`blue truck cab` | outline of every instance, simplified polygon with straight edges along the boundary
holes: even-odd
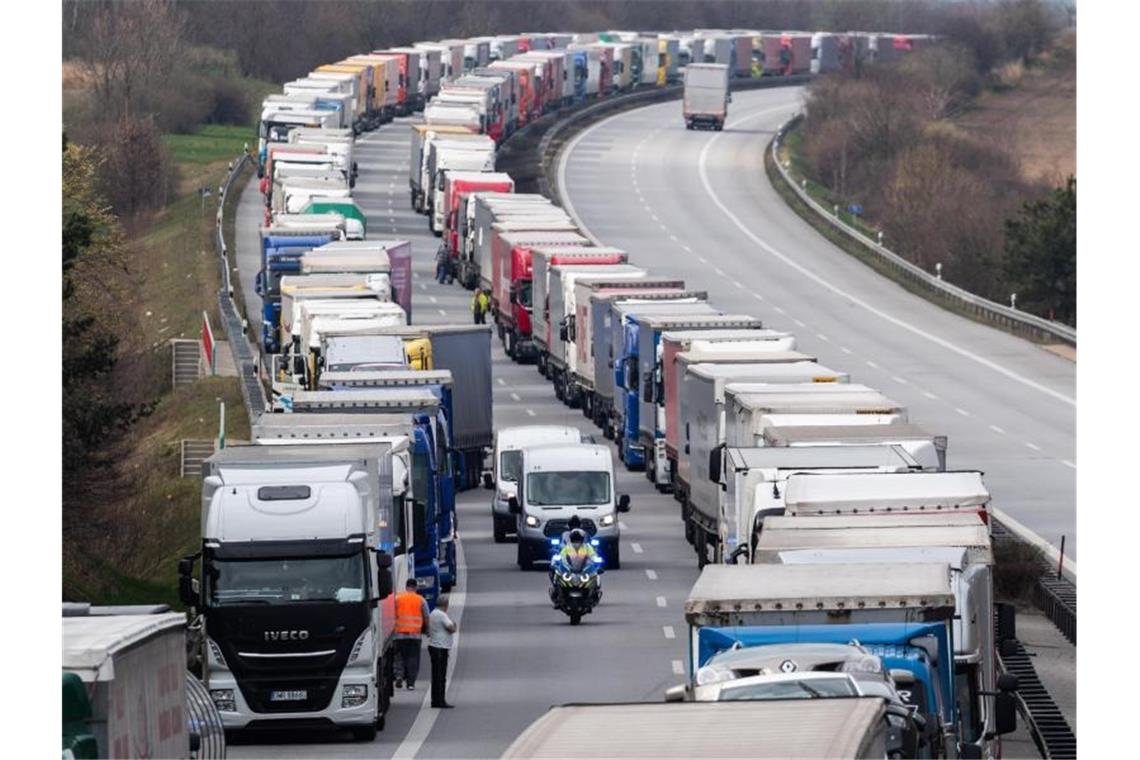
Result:
[[[927,744],[958,750],[961,735],[956,704],[954,661],[954,630],[955,600],[949,565],[938,562],[911,563],[706,565],[684,604],[689,631],[689,671],[691,684],[695,686],[698,670],[715,654],[738,644],[745,646],[779,643],[859,643],[883,661],[899,691],[906,691],[926,720]]]
[[[262,346],[267,353],[276,353],[282,349],[279,343],[280,311],[280,281],[282,276],[301,272],[300,258],[303,254],[313,249],[342,238],[342,233],[339,228],[319,229],[295,229],[272,226],[260,229],[261,257],[260,269],[255,279],[255,290],[262,300]]]
[[[614,408],[616,419],[614,427],[620,457],[629,470],[643,470],[646,466],[646,450],[639,439],[640,419],[640,403],[642,376],[639,359],[642,328],[648,318],[669,315],[716,314],[720,311],[706,302],[686,298],[675,301],[619,304],[614,305],[615,317],[620,315],[620,330],[615,329],[615,334],[620,333],[620,344],[614,348],[615,394]]]

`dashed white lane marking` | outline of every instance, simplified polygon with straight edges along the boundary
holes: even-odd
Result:
[[[793,322],[799,327],[804,328],[806,327],[806,323],[805,323],[801,320],[797,318],[793,318]]]
[[[939,397],[935,394],[931,392],[927,391],[923,391],[923,395],[932,400],[939,400]]]
[[[514,392],[511,392],[510,395],[513,401],[517,402],[521,400],[521,398],[518,393]]]
[[[739,289],[743,289],[744,288],[743,284],[740,281],[736,280],[733,283],[735,287]]]
[[[671,660],[672,670],[675,675],[684,675],[684,663],[680,660]]]
[[[784,314],[786,313],[784,309],[778,306],[772,306],[773,310],[780,314]]]
[[[843,346],[845,347],[841,347],[841,351],[844,353],[849,355],[853,353],[853,352],[850,348]]]
[[[722,277],[726,275],[725,274],[724,271],[719,268],[714,268],[714,270],[717,275]]]
[[[1069,460],[1062,460],[1062,463],[1067,466],[1075,470],[1077,469],[1077,467],[1075,463]]]
[[[758,293],[754,293],[754,298],[759,301],[763,302],[765,300],[763,296],[762,295]]]
[[[498,379],[497,377],[497,382],[501,385],[505,385],[506,383],[505,379],[501,377],[499,377]]]
[[[691,248],[687,245],[682,243],[680,246],[685,252],[692,253]]]
[[[427,289],[427,285],[424,283],[419,283],[421,289],[426,291]]]
[[[667,233],[669,238],[674,242],[677,242],[677,237],[671,233]]]
[[[667,625],[662,626],[663,633],[665,638],[670,640],[675,639],[676,634],[675,633],[673,626]]]
[[[529,408],[525,410],[528,416],[532,417],[536,416],[536,414],[534,410]]]
[[[666,597],[662,596],[656,596],[656,602],[657,606],[663,608],[667,606]]]
[[[650,568],[645,570],[648,580],[657,580],[658,577],[656,572]]]
[[[429,301],[432,303],[437,303],[438,299],[434,296],[429,296]]]
[[[698,256],[698,260],[703,264],[707,264],[709,262],[704,257]]]
[[[956,407],[955,410],[959,415],[966,416],[970,416],[970,413],[962,408]]]
[[[892,376],[892,380],[900,384],[905,385],[909,384],[907,380],[899,376]]]
[[[714,190],[709,179],[707,164],[708,154],[724,135],[721,131],[705,144],[698,157],[698,173],[705,191],[709,198],[741,232],[759,247],[797,272],[840,297],[895,326],[908,331],[930,343],[938,345],[1010,379],[1075,407],[1076,399],[1036,382],[937,335],[927,332],[916,326],[879,308],[832,283],[759,237],[727,207]],[[771,113],[788,110],[786,106],[755,112],[732,122],[733,127]],[[584,138],[592,129],[578,135]]]
[[[640,554],[644,553],[642,547],[637,543],[631,543],[631,547],[634,553]]]
[[[1038,452],[1042,449],[1037,445],[1031,442],[1025,442],[1026,447],[1032,450]]]
[[[830,341],[829,337],[826,335],[821,333],[817,333],[816,336],[819,340],[826,342]]]
[[[1004,434],[1006,430],[996,425],[990,423],[989,428],[994,432],[1000,434]]]
[[[865,362],[867,366],[873,369],[878,369],[878,365],[874,362],[870,360],[866,360],[866,362]]]
[[[446,316],[447,315],[447,311],[443,309],[437,309],[438,313],[442,316]]]

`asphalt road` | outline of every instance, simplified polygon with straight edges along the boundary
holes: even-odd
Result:
[[[488,491],[468,491],[458,497],[461,576],[451,599],[460,628],[448,698],[458,709],[442,712],[426,707],[429,669],[425,652],[418,691],[398,691],[384,731],[368,746],[345,736],[284,731],[231,744],[230,757],[497,757],[521,730],[553,704],[661,699],[666,687],[681,682],[686,638],[681,605],[698,574],[693,552],[684,540],[676,502],[654,491],[641,473],[626,473],[614,454],[619,492],[632,497],[632,511],[623,518],[622,569],[604,574],[602,604],[576,628],[548,605],[546,573],[517,570],[514,545],[492,543]],[[677,102],[620,115],[587,134],[570,155],[564,191],[585,223],[604,241],[630,249],[636,262],[680,275],[713,293],[717,303],[761,316],[777,327],[792,329],[821,360],[910,404],[913,418],[950,434],[954,466],[972,466],[965,456],[988,457],[1003,440],[996,435],[986,449],[970,444],[986,432],[979,419],[940,417],[932,411],[949,403],[979,415],[996,404],[982,400],[997,380],[979,367],[960,368],[953,376],[977,378],[956,394],[947,361],[926,365],[934,352],[848,306],[813,292],[810,306],[796,304],[810,291],[724,221],[703,191],[698,170],[700,153],[716,133],[686,133],[679,125]],[[762,176],[746,168],[757,161],[766,134],[797,97],[787,90],[734,96],[733,118],[779,108],[744,125],[750,132],[727,131],[708,152],[708,174],[718,195],[739,179],[755,195],[724,201],[752,225],[762,234],[830,276],[855,271],[839,281],[867,296],[889,289],[882,308],[898,309],[896,289],[836,252],[829,252],[811,230],[783,210]],[[469,291],[433,282],[435,239],[427,230],[426,218],[409,210],[407,181],[408,121],[399,120],[361,138],[356,149],[360,173],[354,196],[369,215],[369,238],[395,237],[412,240],[415,289],[413,316],[416,323],[464,322],[470,318]],[[572,424],[596,434],[589,421],[555,401],[551,387],[531,366],[514,365],[494,342],[494,411],[496,428],[522,424]],[[240,197],[236,260],[248,304],[260,304],[251,287],[258,266],[257,229],[263,208],[254,182]],[[1072,407],[1055,403],[1068,435],[1041,432],[1050,425],[1021,426],[1011,410],[1002,414],[1008,437],[1034,435],[1044,449],[1054,436],[1072,458]],[[1008,356],[1039,351],[998,334],[969,348],[1028,372],[1021,364],[989,351],[992,344],[1004,345]],[[1049,381],[1071,396],[1073,370],[1057,364]],[[1014,410],[1032,393],[1004,387],[1005,404]],[[670,198],[669,181],[686,188],[684,198]],[[865,372],[859,366],[873,357],[885,370]],[[713,278],[717,267],[742,287]],[[1020,461],[1033,459],[1011,448],[1005,455]],[[927,318],[920,302],[907,317]],[[968,332],[948,333],[946,339],[970,340]],[[923,390],[939,394],[938,402],[920,396]],[[891,380],[890,372],[908,380],[908,387]]]
[[[713,303],[729,311],[749,313],[762,318],[767,326],[796,333],[799,350],[817,356],[823,365],[851,373],[851,380],[874,387],[908,407],[911,421],[949,437],[948,465],[953,468],[983,470],[995,506],[1056,547],[1066,535],[1066,555],[1075,556],[1076,439],[1075,364],[1026,341],[957,316],[905,291],[831,244],[791,211],[771,186],[763,170],[763,152],[775,129],[800,106],[799,87],[735,93],[724,132],[685,130],[677,100],[620,113],[581,133],[563,154],[559,184],[564,202],[596,238],[630,252],[632,262],[658,273],[684,277],[689,286],[709,290]]]
[[[229,754],[236,757],[498,757],[517,734],[551,705],[577,701],[658,700],[667,687],[681,682],[686,636],[681,606],[698,573],[692,551],[684,541],[676,502],[656,492],[641,473],[630,473],[615,459],[619,493],[631,495],[632,511],[623,516],[622,569],[609,571],[602,578],[604,597],[599,607],[576,628],[549,605],[545,571],[520,572],[515,563],[515,544],[494,545],[491,535],[490,491],[478,490],[459,494],[459,526],[465,571],[453,597],[453,615],[462,600],[456,667],[448,698],[458,709],[448,711],[421,709],[429,683],[426,651],[417,692],[398,692],[385,729],[370,747],[353,742],[346,736],[282,732],[234,743]],[[437,239],[428,232],[426,218],[409,210],[407,181],[408,121],[401,119],[359,139],[356,153],[360,172],[354,195],[369,216],[369,239],[393,237],[412,240],[415,289],[413,316],[416,323],[464,323],[470,319],[470,293],[456,285],[442,286],[432,280]],[[496,428],[525,424],[572,424],[589,433],[598,433],[585,418],[556,401],[550,385],[530,366],[511,363],[496,340],[494,347],[494,411]],[[251,286],[258,267],[257,228],[263,207],[254,182],[241,195],[237,225],[237,264],[248,304],[260,304]]]

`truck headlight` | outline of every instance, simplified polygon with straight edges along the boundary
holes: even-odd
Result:
[[[607,527],[613,525],[615,521],[615,515],[612,513],[602,516],[600,520],[600,525],[603,527]]]
[[[540,522],[538,518],[532,515],[527,515],[524,521],[526,526],[531,527],[538,527]]]
[[[735,679],[735,675],[731,669],[714,665],[712,666],[705,666],[698,669],[696,677],[697,685],[701,686],[718,683]]]
[[[366,702],[368,697],[368,686],[365,684],[347,684],[343,687],[342,696],[341,708],[348,708],[360,706]]]
[[[220,712],[236,712],[236,706],[233,689],[217,689],[215,690],[210,690],[210,694],[216,708]]]

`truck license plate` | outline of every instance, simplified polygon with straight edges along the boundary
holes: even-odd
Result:
[[[270,691],[270,702],[299,701],[303,701],[307,699],[307,690],[287,690],[283,691]]]

